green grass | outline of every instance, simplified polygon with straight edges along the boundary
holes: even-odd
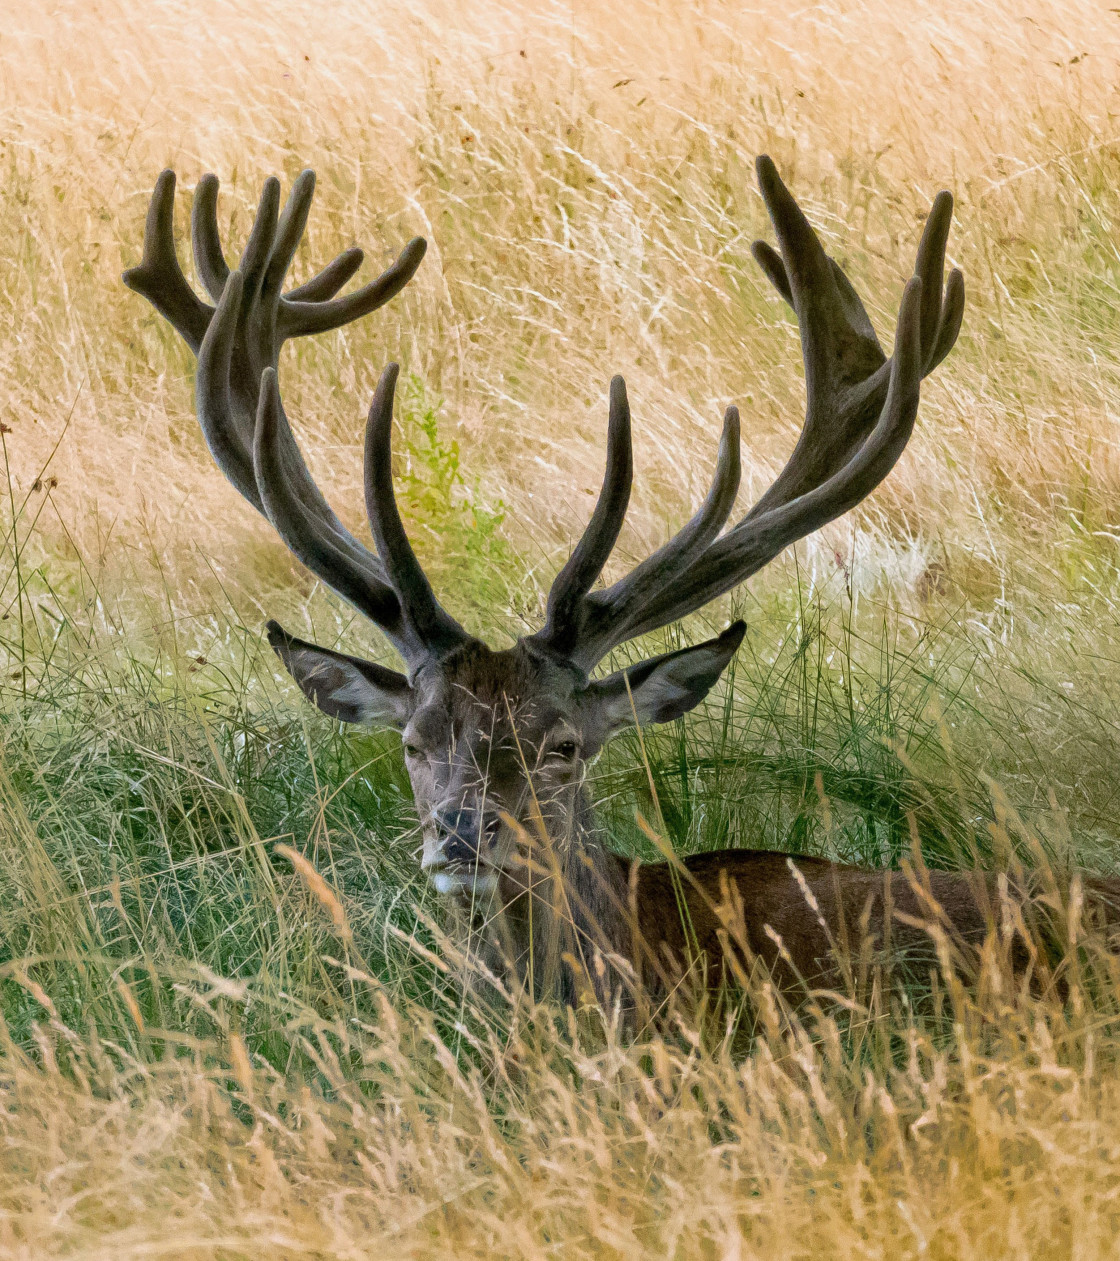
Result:
[[[354,1007],[354,988],[324,959],[344,953],[332,924],[273,846],[287,843],[306,856],[343,898],[355,956],[395,999],[424,1007],[441,1024],[458,1009],[455,981],[409,945],[410,938],[435,947],[440,911],[418,870],[418,838],[398,737],[333,724],[301,700],[255,631],[211,614],[215,646],[209,659],[177,654],[160,626],[147,638],[119,636],[104,608],[95,627],[54,593],[62,621],[26,614],[23,657],[0,693],[3,746],[0,954],[8,1029],[26,1047],[42,1012],[24,978],[50,995],[63,1022],[136,1047],[140,1035],[122,981],[148,1026],[207,1034],[213,1017],[184,979],[210,975],[247,987],[252,999],[237,1019],[250,1046],[281,1071],[293,1055],[290,1019],[338,1020]],[[865,865],[897,865],[917,839],[930,866],[1006,863],[1012,854],[992,844],[992,821],[1030,863],[1030,838],[1059,870],[1075,862],[1107,867],[1120,827],[1100,802],[1094,802],[1095,850],[1070,843],[1067,803],[1028,746],[1009,757],[1000,676],[986,680],[982,650],[951,620],[924,626],[881,607],[856,609],[842,573],[826,588],[754,610],[751,632],[724,685],[695,715],[644,735],[615,739],[592,769],[592,787],[617,850],[657,858],[636,819],[660,818],[678,854],[736,846],[822,854]],[[21,604],[30,611],[48,575],[22,573]],[[1042,710],[1052,699],[1031,679],[1032,705]],[[517,557],[509,555],[504,580],[515,586]]]

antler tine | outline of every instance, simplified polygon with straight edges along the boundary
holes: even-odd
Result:
[[[839,517],[861,502],[891,471],[910,438],[918,410],[922,372],[920,308],[923,286],[916,276],[908,282],[902,298],[886,398],[876,426],[856,455],[841,469],[802,496],[747,519],[711,545],[697,563],[641,610],[641,615],[626,628],[625,638],[636,636],[680,618],[747,579],[794,542]]]
[[[925,363],[924,374],[928,375],[943,361],[956,343],[963,321],[965,302],[965,284],[962,272],[954,267],[948,276],[945,287],[945,296],[934,346]]]
[[[795,305],[789,280],[780,254],[765,240],[755,240],[751,246],[751,252],[756,262],[781,296],[791,308]]]
[[[280,291],[289,268],[304,234],[315,192],[316,178],[314,171],[306,169],[296,177],[277,224],[276,235],[262,282],[262,295],[278,305],[280,299]]]
[[[359,248],[353,247],[346,250],[314,276],[303,284],[289,291],[285,300],[291,302],[315,302],[328,300],[334,297],[359,269],[364,259],[364,252]]]
[[[382,373],[369,411],[365,444],[364,483],[367,512],[377,550],[393,580],[405,624],[417,640],[438,656],[469,638],[463,628],[440,606],[407,537],[398,509],[392,479],[391,448],[394,396],[399,367],[391,362]]]
[[[579,640],[582,627],[584,599],[601,572],[616,542],[624,520],[631,492],[633,471],[630,412],[623,378],[617,375],[611,380],[606,467],[601,490],[590,521],[575,549],[553,583],[548,598],[545,627],[532,639],[560,655],[571,656]]]
[[[380,626],[405,658],[413,661],[424,655],[424,645],[402,626],[400,603],[394,589],[367,565],[360,564],[337,532],[323,528],[323,519],[311,509],[291,483],[287,454],[295,445],[281,401],[276,370],[268,366],[262,374],[259,406],[253,446],[253,463],[258,492],[268,519],[296,558],[345,599]]]
[[[210,297],[217,303],[220,298],[230,271],[221,243],[217,220],[219,181],[215,175],[207,173],[201,176],[196,186],[192,204],[191,223],[192,248],[196,269]]]
[[[426,240],[418,237],[410,241],[401,252],[396,261],[377,278],[353,293],[336,298],[313,301],[299,300],[293,295],[282,299],[279,320],[279,329],[282,337],[300,336],[330,331],[372,312],[391,300],[409,283],[422,261],[427,249]],[[307,284],[324,287],[325,272]],[[335,264],[342,264],[341,257]]]
[[[173,223],[176,176],[172,170],[164,170],[158,178],[147,212],[142,259],[139,265],[124,272],[122,278],[128,287],[147,299],[172,325],[187,342],[193,352],[197,354],[213,312],[212,308],[198,299],[182,271],[175,250]]]
[[[629,620],[668,582],[686,570],[716,538],[726,522],[736,499],[741,476],[739,411],[733,406],[726,409],[714,476],[703,504],[686,525],[660,548],[624,577],[605,590],[593,592],[585,597],[580,613],[580,627],[575,659],[590,658],[592,665],[614,644],[628,637],[624,632]],[[532,640],[548,644],[543,630]]]
[[[914,274],[923,282],[923,296],[921,312],[920,344],[924,351],[923,360],[931,355],[936,344],[943,313],[943,294],[942,289],[945,257],[953,210],[953,196],[946,190],[941,190],[935,197],[925,223],[916,256]]]
[[[243,296],[240,321],[242,331],[248,326],[250,318],[257,315],[261,287],[270,262],[279,227],[280,199],[280,183],[275,177],[269,177],[264,182],[255,218],[243,251],[238,267],[243,279]],[[257,378],[254,384],[259,386],[259,372]]]

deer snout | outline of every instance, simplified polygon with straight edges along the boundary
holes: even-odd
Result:
[[[501,828],[501,819],[497,812],[461,806],[436,810],[432,816],[435,843],[425,857],[424,867],[432,868],[455,867],[475,867],[485,863]]]

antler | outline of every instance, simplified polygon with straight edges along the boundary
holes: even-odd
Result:
[[[283,282],[306,226],[314,190],[315,174],[307,169],[298,177],[281,213],[279,181],[266,180],[257,215],[238,267],[232,272],[224,257],[217,225],[218,178],[207,174],[199,181],[193,202],[192,235],[196,268],[216,307],[199,299],[185,278],[176,255],[173,231],[175,174],[168,169],[160,175],[148,210],[142,263],[123,274],[124,283],[143,296],[178,330],[197,357],[196,406],[202,430],[216,463],[244,498],[270,521],[293,553],[315,574],[384,630],[411,668],[467,639],[466,631],[440,607],[407,544],[381,559],[348,532],[316,487],[292,433],[280,399],[277,372],[280,350],[287,339],[327,331],[369,314],[399,293],[413,276],[427,248],[424,239],[414,238],[381,276],[348,295],[335,296],[363,262],[361,249],[349,249],[306,283],[282,295]],[[366,498],[376,539],[381,546],[380,516],[387,513],[399,522],[387,468],[396,365],[383,376],[374,405],[384,426],[372,464],[384,472]],[[413,563],[397,568],[406,550]]]
[[[943,289],[942,278],[953,202],[949,192],[938,193],[925,226],[914,271],[901,300],[893,356],[885,357],[863,304],[846,276],[824,248],[768,157],[759,157],[756,166],[761,191],[778,239],[779,251],[760,241],[753,244],[753,256],[798,316],[805,369],[807,400],[804,427],[787,465],[747,516],[720,538],[739,485],[739,417],[735,408],[727,409],[712,488],[697,514],[678,534],[624,578],[603,591],[590,592],[617,537],[630,491],[630,413],[616,423],[615,414],[625,410],[625,389],[620,377],[612,383],[612,412],[607,470],[599,501],[587,530],[550,594],[546,625],[531,641],[589,671],[613,646],[689,614],[748,578],[793,542],[842,515],[866,497],[889,474],[910,437],[918,409],[920,382],[945,358],[956,340],[964,313],[963,275],[953,268]]]
[[[914,275],[902,295],[893,355],[887,360],[859,296],[819,240],[767,157],[757,160],[759,184],[778,239],[778,250],[756,241],[753,255],[799,319],[808,399],[803,429],[786,467],[751,511],[721,538],[740,480],[738,411],[728,408],[711,488],[700,510],[680,532],[618,583],[591,593],[623,524],[632,482],[630,414],[622,378],[611,383],[607,468],[592,520],[550,592],[545,626],[530,642],[588,671],[615,645],[683,616],[745,580],[794,541],[841,515],[868,495],[895,465],[914,428],[921,382],[949,352],[959,334],[964,304],[963,276],[955,268],[941,286],[953,198],[938,193],[924,228]],[[195,193],[191,227],[196,267],[216,307],[197,297],[179,267],[173,240],[174,173],[165,170],[157,183],[147,217],[143,261],[123,277],[174,325],[197,355],[196,402],[201,426],[215,460],[241,494],[270,520],[294,554],[327,584],[383,628],[413,669],[470,638],[439,604],[406,537],[393,496],[390,449],[396,364],[383,373],[370,413],[366,439],[366,500],[377,556],[344,527],[313,483],[281,404],[276,372],[280,349],[288,338],[334,329],[383,305],[406,285],[424,256],[425,242],[415,238],[383,275],[350,295],[336,296],[363,260],[361,250],[348,250],[309,281],[285,295],[280,290],[306,224],[315,185],[312,171],[300,174],[281,214],[277,180],[266,181],[257,216],[236,271],[226,264],[217,229],[217,178],[204,175]]]

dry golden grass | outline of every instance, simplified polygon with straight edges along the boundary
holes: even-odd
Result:
[[[701,1044],[688,1022],[634,1044],[525,1007],[498,1031],[465,1015],[450,1038],[423,1008],[391,995],[348,954],[355,1015],[331,1021],[289,1000],[285,1012],[294,1061],[310,1068],[315,1088],[251,1055],[236,1027],[250,988],[197,970],[175,986],[213,1021],[211,1037],[178,1036],[146,1026],[133,999],[134,1029],[118,1042],[78,1033],[61,1020],[50,997],[21,970],[8,972],[35,998],[42,1016],[28,1052],[5,1037],[0,1072],[0,1248],[11,1257],[81,1256],[93,1258],[682,1257],[1021,1259],[1113,1257],[1120,1220],[1120,1091],[1116,1074],[1120,1019],[1120,967],[1073,915],[1060,915],[1080,962],[1066,970],[1070,999],[1032,997],[1012,981],[1000,942],[988,942],[975,986],[966,989],[946,968],[924,1016],[916,1016],[873,983],[838,1017],[813,1004],[794,1014],[762,983],[751,990],[760,1016],[750,1056],[734,1058],[717,1037]]]
[[[858,285],[885,341],[931,195],[947,186],[958,196],[950,253],[966,274],[969,302],[961,344],[925,390],[918,434],[874,501],[782,560],[744,597],[762,629],[785,623],[793,581],[834,594],[848,571],[865,630],[889,625],[932,660],[968,658],[968,694],[999,730],[957,733],[978,766],[1015,775],[1020,802],[1074,820],[1073,855],[1112,863],[1117,725],[1120,336],[1120,15],[1089,0],[922,4],[845,0],[801,7],[708,2],[416,3],[67,0],[52,7],[9,3],[0,26],[0,407],[12,505],[28,505],[7,543],[3,617],[46,652],[61,622],[81,627],[91,656],[119,640],[232,666],[242,659],[234,628],[283,611],[341,633],[349,620],[307,580],[211,465],[191,412],[190,356],[118,276],[138,259],[146,199],[162,166],[179,171],[181,241],[192,184],[208,169],[222,177],[221,223],[240,244],[264,176],[315,167],[320,187],[298,277],[357,242],[375,268],[415,233],[429,237],[430,255],[405,295],[362,324],[287,351],[281,379],[311,465],[342,514],[357,521],[360,420],[384,362],[398,357],[463,453],[464,488],[482,506],[505,505],[512,584],[504,606],[477,608],[432,519],[411,521],[457,614],[498,634],[516,631],[586,517],[600,473],[608,377],[625,373],[636,419],[638,477],[621,562],[657,543],[703,494],[725,403],[738,401],[745,417],[745,506],[791,449],[802,397],[797,331],[749,260],[749,241],[767,231],[750,163],[768,151]],[[899,1008],[842,1035],[834,1015],[767,1027],[747,1061],[677,1042],[633,1049],[516,1026],[507,1049],[482,1046],[467,1071],[424,1009],[378,983],[329,1012],[293,1002],[281,1022],[299,1051],[284,1074],[240,1035],[237,1012],[259,992],[136,949],[136,958],[213,1017],[217,1033],[151,1030],[121,966],[103,970],[127,1038],[61,1016],[30,961],[5,960],[3,976],[37,1004],[37,1033],[0,1048],[0,1255],[22,1258],[508,1256],[1086,1258],[1116,1255],[1120,979],[1109,962],[1070,1005],[997,990],[951,994],[937,1034]],[[49,918],[79,890],[98,916],[121,904],[120,882],[86,889],[40,854],[35,825],[9,801],[2,830],[21,901]],[[75,951],[101,977],[101,945],[73,920],[31,936],[41,959]],[[296,896],[263,878],[258,925]]]
[[[622,557],[654,543],[703,491],[724,404],[737,399],[747,422],[746,503],[789,451],[799,412],[799,347],[788,318],[749,260],[748,243],[766,228],[750,170],[754,154],[769,150],[859,284],[886,340],[931,194],[948,185],[959,199],[950,252],[967,274],[970,304],[962,346],[926,393],[920,435],[872,507],[806,549],[811,564],[827,567],[835,549],[856,557],[870,582],[883,575],[912,584],[930,557],[946,552],[966,594],[987,599],[1023,578],[1045,579],[1048,553],[1074,529],[1109,529],[1120,473],[1113,431],[1116,154],[1113,140],[1120,19],[1095,4],[1032,4],[1022,12],[955,2],[948,8],[869,3],[807,7],[668,6],[372,5],[64,6],[8,20],[3,44],[3,400],[17,492],[27,489],[71,417],[51,470],[60,480],[42,524],[42,545],[67,556],[66,534],[119,585],[158,560],[184,610],[213,603],[213,578],[198,549],[248,602],[293,575],[267,533],[212,470],[190,413],[189,358],[158,319],[118,281],[138,255],[146,197],[161,166],[175,166],[185,189],[206,169],[221,174],[230,241],[242,239],[263,177],[314,165],[321,181],[300,275],[355,241],[384,261],[414,232],[430,238],[431,254],[405,297],[359,326],[288,354],[283,379],[313,462],[344,512],[356,512],[359,420],[384,361],[398,356],[437,399],[484,499],[509,504],[511,530],[532,556],[555,559],[585,518],[601,458],[606,383],[614,370],[627,374],[638,424],[637,498]]]

